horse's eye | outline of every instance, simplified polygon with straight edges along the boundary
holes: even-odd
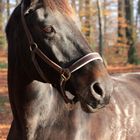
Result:
[[[44,28],[43,29],[44,32],[49,34],[55,32],[54,28],[50,25],[51,26],[48,26]]]

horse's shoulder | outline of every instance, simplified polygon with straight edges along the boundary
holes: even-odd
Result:
[[[117,82],[117,80],[120,81],[131,81],[129,80],[134,81],[140,81],[140,72],[135,72],[131,73],[126,73],[116,74],[112,76],[112,79],[116,80]]]
[[[135,92],[135,89],[139,89],[140,79],[140,72],[136,72],[138,73],[125,73],[117,74],[112,76],[113,86],[115,90],[116,88],[120,90],[119,91],[121,90],[122,93],[122,90],[125,91],[127,90],[125,89],[130,90],[134,90]]]

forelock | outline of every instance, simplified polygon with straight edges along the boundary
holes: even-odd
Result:
[[[45,7],[47,7],[51,9],[53,11],[57,10],[58,11],[63,14],[68,14],[66,15],[73,16],[74,14],[73,9],[72,8],[67,0],[43,0]]]

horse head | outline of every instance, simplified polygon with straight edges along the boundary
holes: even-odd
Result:
[[[74,12],[65,0],[23,0],[21,4],[21,15],[18,16],[22,19],[19,25],[20,30],[18,34],[22,34],[20,41],[22,47],[20,52],[20,56],[25,59],[22,60],[25,66],[25,70],[28,76],[32,80],[38,80],[46,83],[50,83],[59,91],[66,102],[73,101],[69,99],[65,93],[65,91],[69,91],[74,97],[76,101],[80,101],[82,109],[87,112],[93,112],[103,107],[109,103],[110,98],[112,91],[112,85],[110,77],[99,54],[93,52],[89,46],[89,45],[79,29],[76,22]]]

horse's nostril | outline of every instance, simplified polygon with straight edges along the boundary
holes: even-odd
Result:
[[[98,100],[101,100],[103,98],[104,94],[102,89],[99,83],[97,82],[96,82],[92,84],[91,87],[91,91],[92,95]]]
[[[99,84],[100,83],[95,83],[93,86],[94,91],[101,96],[103,96],[103,92]]]

